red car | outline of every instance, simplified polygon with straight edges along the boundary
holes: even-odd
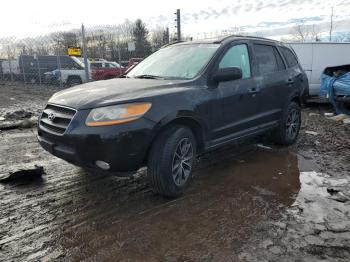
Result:
[[[142,58],[130,58],[128,62],[127,68],[129,68],[136,65],[144,59]]]
[[[95,80],[104,80],[114,78],[119,76],[123,74],[126,70],[127,69],[115,62],[103,61],[93,61],[95,62],[90,62],[91,74],[92,79]]]

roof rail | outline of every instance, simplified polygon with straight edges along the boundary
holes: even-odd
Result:
[[[218,40],[217,42],[221,43],[222,42],[231,38],[238,37],[246,38],[255,39],[267,40],[268,41],[278,42],[278,41],[271,39],[262,37],[254,36],[238,35],[230,35],[226,36]]]
[[[169,43],[162,46],[161,48],[164,48],[178,43],[187,42],[182,40],[181,40],[179,41],[174,41]]]

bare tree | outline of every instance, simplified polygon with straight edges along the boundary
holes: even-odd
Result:
[[[151,51],[154,51],[164,44],[168,43],[169,39],[168,31],[160,28],[154,32],[149,33],[144,23],[140,19],[135,22],[125,20],[122,24],[111,26],[100,26],[93,28],[87,28],[86,33],[87,49],[88,57],[93,58],[101,58],[110,59],[115,61],[120,60],[127,60],[132,57],[141,57],[149,55]],[[0,55],[7,58],[7,49],[3,47],[4,43],[11,46],[16,54],[39,55],[62,55],[67,54],[67,48],[70,46],[81,46],[81,34],[80,30],[69,30],[71,31],[56,32],[38,37],[19,39],[10,39],[0,38]],[[128,43],[134,41],[136,44],[136,51],[128,51]],[[149,40],[153,40],[152,49]]]
[[[292,35],[295,40],[299,42],[304,42],[308,39],[309,35],[309,31],[307,27],[304,22],[300,22],[293,27],[292,31]]]
[[[71,46],[78,46],[78,42],[79,43],[77,34],[74,32],[57,32],[50,35],[53,41],[54,45],[54,52],[57,54],[65,54],[68,47]]]
[[[321,40],[319,28],[315,25],[312,25],[311,37],[311,41],[320,42]]]
[[[150,41],[152,49],[153,52],[157,50],[162,46],[168,43],[169,41],[169,39],[168,30],[163,28],[158,27],[158,28],[150,33],[151,37],[150,36]]]
[[[303,22],[297,24],[292,28],[291,35],[291,39],[288,39],[288,41],[304,42],[309,41],[317,41],[315,42],[321,41],[321,34],[319,26],[315,25],[316,24],[311,25],[307,25]]]

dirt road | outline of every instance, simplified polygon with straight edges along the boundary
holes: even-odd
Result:
[[[0,132],[0,169],[3,173],[10,169],[32,168],[36,165],[44,166],[44,176],[27,176],[0,183],[0,261],[46,261],[51,260],[74,261],[78,260],[95,261],[318,261],[322,259],[329,261],[348,261],[350,251],[350,126],[324,118],[323,113],[332,111],[326,106],[313,104],[303,111],[303,125],[297,145],[287,148],[279,148],[264,141],[254,141],[244,146],[228,147],[199,157],[192,185],[183,197],[176,199],[165,199],[152,193],[145,178],[145,170],[141,170],[131,178],[121,178],[97,175],[89,175],[80,169],[48,154],[40,148],[36,140],[36,128],[7,130]],[[1,86],[0,91],[0,116],[5,118],[6,114],[22,109],[36,116],[54,90],[15,87]],[[304,131],[313,131],[318,133],[308,134]]]

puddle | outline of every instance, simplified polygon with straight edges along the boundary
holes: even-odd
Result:
[[[345,195],[344,186],[349,182],[345,179],[334,179],[316,172],[318,167],[307,158],[284,149],[267,149],[260,147],[249,147],[238,150],[227,148],[201,157],[194,173],[194,180],[183,197],[176,199],[167,199],[153,194],[142,176],[131,179],[120,179],[109,176],[91,176],[60,161],[44,168],[46,172],[44,184],[39,187],[28,185],[21,187],[11,187],[15,194],[11,195],[12,191],[7,191],[6,202],[11,207],[7,213],[14,217],[20,217],[17,222],[5,223],[4,237],[0,242],[0,248],[11,255],[11,247],[24,247],[29,257],[34,260],[54,260],[58,259],[104,261],[239,261],[241,252],[247,250],[254,255],[260,245],[268,236],[270,241],[265,243],[267,252],[285,252],[286,246],[279,248],[270,245],[275,242],[279,232],[288,233],[288,237],[299,240],[292,244],[300,249],[299,241],[304,231],[310,229],[310,225],[316,223],[333,232],[346,232],[348,226],[346,217],[350,214],[348,202],[340,202],[333,199]],[[284,219],[289,216],[294,217],[301,229],[294,228],[289,232],[289,225]],[[315,239],[311,238],[307,240],[317,243]]]
[[[267,221],[279,217],[286,207],[292,205],[300,188],[299,177],[298,156],[287,151],[277,151],[269,152],[259,150],[232,157],[231,151],[219,152],[221,158],[206,167],[201,167],[196,170],[194,182],[183,197],[173,200],[168,200],[148,193],[135,196],[126,200],[114,198],[114,207],[103,201],[98,206],[98,217],[84,222],[83,226],[77,222],[65,231],[63,238],[63,249],[69,250],[67,256],[79,259],[89,257],[97,260],[111,258],[118,261],[129,260],[170,260],[174,259],[187,260],[209,260],[224,261],[237,258],[234,250],[238,250],[249,237],[257,231],[261,221]],[[90,191],[83,199],[100,198],[103,193],[103,187],[98,192]]]

